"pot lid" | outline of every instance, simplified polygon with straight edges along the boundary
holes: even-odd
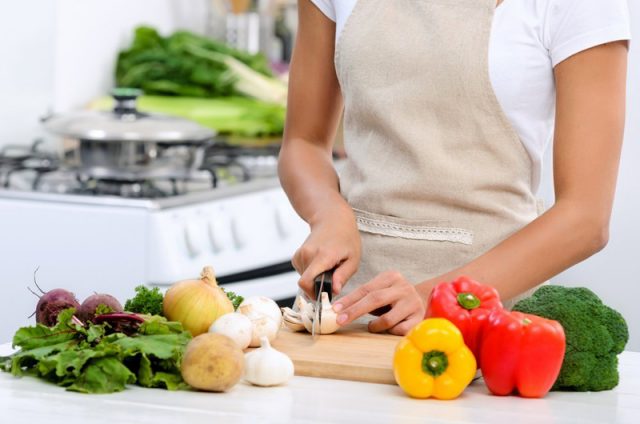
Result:
[[[112,91],[112,95],[115,101],[115,105],[112,111],[85,111],[49,117],[44,120],[44,127],[53,133],[77,139],[115,141],[144,141],[168,143],[197,142],[204,142],[211,139],[216,135],[213,131],[192,121],[172,116],[138,112],[136,105],[136,99],[142,94],[142,90],[123,88],[117,88]]]

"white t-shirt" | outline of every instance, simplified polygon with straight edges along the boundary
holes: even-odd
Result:
[[[569,57],[581,51],[607,42],[630,39],[629,11],[626,0],[506,0],[496,9],[489,47],[489,69],[491,81],[499,102],[518,134],[533,162],[533,189],[537,191],[540,179],[543,153],[553,135],[555,107],[555,87],[553,67]],[[336,23],[336,43],[357,0],[311,0],[325,15]]]

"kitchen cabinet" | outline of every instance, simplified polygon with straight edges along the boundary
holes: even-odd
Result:
[[[547,423],[636,423],[640,414],[640,353],[625,352],[620,357],[621,383],[612,391],[593,393],[552,392],[545,399],[529,399],[491,396],[481,381],[474,382],[461,397],[453,401],[419,400],[407,398],[398,386],[302,377],[295,377],[284,387],[262,388],[240,383],[229,392],[221,394],[185,391],[173,392],[156,389],[145,389],[133,386],[123,392],[107,395],[85,395],[71,392],[29,377],[19,378],[0,372],[0,407],[3,423],[31,423],[44,422],[48,424],[97,423],[135,423],[140,424],[183,423],[269,423],[276,422],[369,423],[448,423],[452,422],[540,424]],[[9,353],[10,345],[0,345],[0,355]]]

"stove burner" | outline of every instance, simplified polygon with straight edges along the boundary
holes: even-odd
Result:
[[[46,173],[51,172],[59,168],[59,159],[51,153],[40,150],[43,140],[37,140],[30,146],[8,145],[0,149],[0,185],[6,188],[10,188],[10,181],[13,173],[21,171],[33,171],[39,176]]]
[[[210,190],[222,186],[237,184],[257,178],[276,177],[278,146],[252,147],[237,146],[225,143],[217,143],[207,149],[202,167],[192,175],[175,178],[131,179],[98,178],[85,175],[79,170],[62,165],[60,157],[54,153],[45,151],[41,147],[43,141],[37,140],[30,146],[7,146],[0,150],[0,187],[22,190],[96,196],[102,195],[144,199],[161,198],[183,195],[191,192]]]

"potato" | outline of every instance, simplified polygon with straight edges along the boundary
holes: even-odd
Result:
[[[231,338],[221,334],[211,333],[204,333],[191,340],[187,346],[181,365],[181,373],[184,380],[191,386],[197,389],[208,391],[221,392],[229,390],[240,380],[244,371],[244,356],[242,351]]]

